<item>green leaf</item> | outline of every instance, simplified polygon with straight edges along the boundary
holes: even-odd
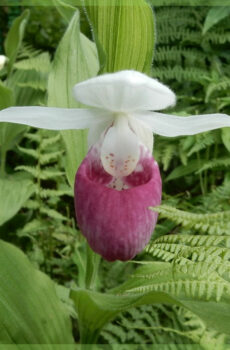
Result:
[[[14,68],[21,70],[36,70],[34,71],[41,73],[39,72],[48,73],[50,70],[51,66],[49,53],[46,52],[42,52],[42,53],[33,57],[25,59],[19,61],[14,64]]]
[[[9,88],[4,85],[0,79],[0,110],[11,106],[13,105],[13,100],[14,102],[13,95],[13,91]]]
[[[169,175],[166,179],[166,181],[174,180],[183,176],[186,176],[196,171],[201,167],[203,163],[202,160],[190,160],[187,165],[182,165],[175,168]]]
[[[93,43],[82,34],[80,32],[80,23],[79,12],[77,11],[73,17],[57,49],[55,56],[51,73],[49,78],[48,89],[48,105],[51,106],[73,108],[81,106],[74,100],[72,90],[74,85],[79,82],[96,75],[98,71],[99,67],[95,43]],[[63,138],[66,150],[66,172],[68,180],[72,187],[77,169],[85,155],[87,151],[87,134],[86,130],[69,130],[67,131],[62,131],[61,134]]]
[[[133,295],[120,296],[112,294],[100,293],[82,289],[72,290],[70,295],[74,302],[77,310],[82,344],[88,344],[96,342],[98,336],[102,328],[106,324],[111,320],[117,315],[122,312],[132,307],[143,304],[148,302],[142,302],[143,299],[142,296],[131,296]],[[171,301],[170,298],[159,298],[159,294],[155,300],[156,302]]]
[[[212,8],[211,8],[208,13],[205,20],[203,27],[202,33],[204,34],[211,28],[216,24],[220,22],[223,19],[229,16],[230,14],[230,7],[228,6],[216,6]]]
[[[224,144],[227,150],[230,152],[230,128],[222,128],[221,131],[221,137]]]
[[[73,344],[70,321],[66,311],[57,296],[55,290],[54,285],[48,277],[34,268],[23,253],[17,248],[3,241],[0,241],[0,342],[2,344],[47,344],[47,350],[51,350],[57,348],[51,344]]]
[[[102,48],[106,56],[106,60],[104,70],[106,72],[112,72],[127,69],[134,69],[149,74],[150,72],[153,56],[155,37],[154,18],[152,8],[143,0],[138,0],[134,3],[124,4],[124,0],[111,0],[108,5],[97,0],[91,0],[90,6],[86,6],[86,10],[94,31],[95,40],[97,43],[101,66],[103,65],[104,57],[102,53]]]
[[[208,235],[210,236],[194,235],[170,235],[160,237],[147,247],[147,252],[155,258],[165,261],[146,261],[140,262],[141,265],[126,282],[105,294],[82,289],[72,290],[71,295],[78,313],[80,330],[82,337],[82,343],[95,342],[103,326],[120,313],[137,306],[145,304],[171,304],[182,306],[191,311],[201,318],[207,326],[224,333],[229,334],[230,314],[230,257],[229,236]]]
[[[9,58],[8,67],[8,71],[10,72],[15,61],[19,50],[22,43],[23,38],[26,26],[29,16],[30,12],[27,8],[20,16],[15,19],[9,31],[4,44],[5,52],[6,56]]]
[[[60,0],[53,0],[53,3],[56,7],[61,16],[62,16],[67,23],[69,23],[77,9],[70,4],[69,4],[64,1]]]
[[[1,123],[0,126],[0,144],[1,152],[6,152],[11,149],[12,149],[16,142],[18,142],[22,135],[28,128],[27,126],[9,123]]]
[[[1,193],[0,200],[0,225],[4,224],[7,221],[14,216],[28,199],[34,191],[32,182],[28,180],[20,180],[13,178],[0,178],[0,195]]]

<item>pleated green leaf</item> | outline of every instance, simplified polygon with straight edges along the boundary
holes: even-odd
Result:
[[[54,285],[48,277],[34,268],[23,253],[17,247],[0,240],[0,343],[5,344],[47,344],[46,349],[48,350],[57,349],[51,344],[72,344],[73,342],[71,331],[70,321],[65,309],[58,298],[55,291]]]
[[[88,16],[93,28],[95,39],[97,43],[101,66],[103,66],[103,72],[113,72],[125,69],[134,69],[148,74],[150,72],[153,56],[155,36],[154,17],[151,7],[147,4],[145,0],[140,0],[125,2],[122,0],[112,0],[106,3],[101,3],[100,0],[92,0],[86,2],[86,9]]]
[[[55,56],[51,73],[49,78],[48,89],[48,106],[75,108],[81,105],[74,100],[72,91],[75,84],[86,79],[96,75],[98,71],[99,67],[96,48],[95,44],[93,43],[80,32],[80,23],[79,12],[77,11],[74,15],[57,49]],[[75,174],[79,165],[87,152],[87,130],[81,130],[77,131],[71,130],[61,132],[66,149],[66,172],[68,180],[71,186],[73,186]]]

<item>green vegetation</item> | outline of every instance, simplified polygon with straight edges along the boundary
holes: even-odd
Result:
[[[149,245],[134,261],[109,263],[102,260],[95,281],[91,280],[97,260],[88,249],[75,221],[73,198],[73,183],[76,170],[86,153],[86,131],[47,131],[9,123],[0,123],[0,324],[4,322],[3,331],[0,326],[0,343],[71,344],[75,342],[107,344],[142,344],[199,344],[202,349],[221,348],[230,343],[230,181],[230,127],[191,136],[173,138],[155,137],[153,154],[160,165],[163,185],[163,205],[151,209],[159,212],[159,220]],[[218,7],[172,6],[157,6],[152,17],[152,10],[143,0],[138,0],[136,8],[119,5],[112,10],[110,6],[99,6],[92,0],[92,6],[76,9],[70,1],[57,1],[58,7],[45,7],[17,8],[16,18],[7,20],[2,14],[11,12],[5,8],[0,9],[0,51],[9,58],[9,62],[0,72],[0,110],[12,106],[39,106],[78,107],[71,94],[73,85],[98,73],[131,68],[146,72],[169,86],[177,94],[177,105],[167,112],[183,116],[221,112],[230,115],[230,15],[228,6],[224,16]],[[127,30],[128,19],[143,24],[143,31],[131,24]],[[111,20],[120,25],[109,32]],[[22,311],[29,306],[36,308],[34,313],[30,310]],[[20,283],[19,294],[13,292]],[[14,330],[18,321],[22,327]]]

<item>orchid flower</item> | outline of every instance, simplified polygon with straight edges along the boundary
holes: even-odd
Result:
[[[3,69],[5,65],[8,60],[8,58],[4,55],[0,55],[0,70],[2,70]]]
[[[13,107],[0,111],[0,121],[25,124],[36,127],[56,130],[89,128],[88,139],[89,151],[79,168],[76,175],[75,190],[75,206],[78,225],[93,250],[109,261],[130,259],[140,252],[149,241],[157,220],[157,213],[151,211],[148,207],[159,205],[161,200],[161,179],[158,165],[152,156],[153,140],[153,133],[170,137],[182,135],[190,135],[222,127],[230,126],[230,117],[223,114],[212,114],[183,117],[158,113],[157,111],[174,105],[176,101],[176,96],[169,88],[158,81],[136,71],[123,71],[91,78],[74,86],[74,95],[76,100],[92,108],[70,109],[46,107]]]

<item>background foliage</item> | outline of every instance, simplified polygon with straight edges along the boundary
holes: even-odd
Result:
[[[79,342],[79,327],[88,323],[87,315],[94,309],[101,313],[101,292],[118,293],[129,293],[131,308],[126,307],[127,300],[121,298],[114,309],[113,318],[109,313],[111,303],[108,294],[108,323],[99,335],[99,343],[112,344],[120,343],[127,344],[199,344],[203,349],[229,344],[229,245],[230,181],[229,172],[230,132],[228,128],[198,135],[170,139],[155,136],[154,156],[160,164],[164,187],[162,206],[156,209],[160,214],[158,224],[150,244],[143,253],[136,257],[136,262],[116,262],[112,264],[102,261],[95,284],[96,294],[74,290],[71,297],[77,305],[81,299],[91,303],[91,309],[82,311],[85,318],[77,322],[81,314],[80,309],[77,315],[73,303],[69,296],[69,286],[85,287],[85,277],[87,250],[85,241],[78,231],[74,218],[72,186],[75,166],[84,155],[85,132],[71,132],[63,133],[32,129],[16,125],[2,124],[0,131],[1,161],[0,194],[0,238],[6,242],[12,243],[24,251],[33,265],[50,276],[56,284],[56,292],[72,319],[72,330],[75,340]],[[1,8],[1,53],[8,52],[11,62],[5,70],[1,71],[0,98],[1,109],[13,105],[55,105],[65,107],[64,87],[55,89],[63,74],[60,64],[67,56],[63,55],[67,48],[64,39],[55,51],[63,35],[68,38],[74,37],[77,42],[75,51],[71,49],[71,60],[77,72],[68,76],[69,86],[92,75],[96,75],[98,70],[115,70],[105,58],[115,53],[107,51],[107,42],[103,40],[103,30],[95,19],[100,9],[93,7],[88,10],[88,20],[83,8],[72,17],[75,10],[70,6],[62,8],[30,7],[30,17],[26,8],[14,7]],[[230,99],[228,95],[230,84],[230,56],[229,52],[230,32],[229,12],[223,16],[210,7],[161,6],[155,8],[155,30],[149,23],[149,30],[154,31],[156,45],[150,74],[171,87],[177,94],[177,106],[167,112],[184,115],[218,112],[230,114]],[[136,300],[136,296],[144,292],[149,299],[154,293],[174,295],[175,305],[143,303]],[[17,55],[11,54],[11,47],[3,44],[9,29],[16,25],[21,28]],[[41,341],[60,342],[55,329],[50,329],[50,338]],[[96,47],[92,42],[92,27],[99,52],[100,66],[96,62]],[[206,316],[198,311],[206,308],[212,309],[213,319]],[[67,151],[74,147],[81,150],[79,158]],[[69,328],[66,332],[66,342],[72,343],[71,332]],[[141,59],[135,64],[145,71],[145,62]],[[104,18],[109,24],[111,12],[104,11]],[[91,71],[86,68],[90,65],[81,58],[86,57],[91,63]],[[21,263],[25,263],[19,252],[14,250]],[[106,299],[103,299],[102,309],[106,309]],[[17,23],[13,22],[14,17],[21,18]],[[144,265],[143,261],[149,261],[153,265]],[[12,249],[4,242],[4,249]],[[149,49],[148,60],[153,58]],[[121,300],[125,312],[121,313]],[[67,106],[74,106],[72,99]],[[223,312],[218,316],[219,306]],[[52,94],[46,92],[52,87]],[[73,81],[75,73],[79,77]],[[54,293],[52,288],[46,293]],[[51,73],[51,61],[54,68]]]

